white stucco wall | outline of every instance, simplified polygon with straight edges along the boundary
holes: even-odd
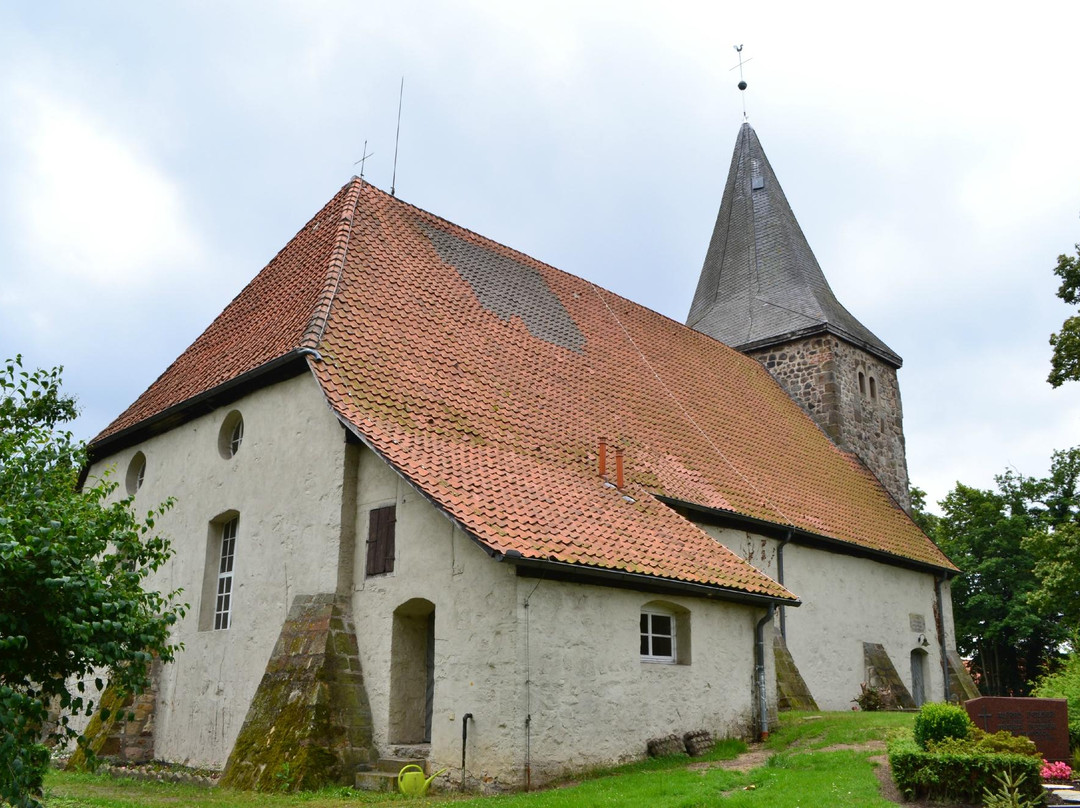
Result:
[[[191,604],[187,616],[178,624],[176,638],[186,646],[174,663],[163,667],[156,716],[155,757],[196,766],[223,767],[241,726],[294,595],[334,591],[337,569],[344,434],[311,376],[304,374],[262,390],[93,465],[89,476],[99,476],[107,466],[115,467],[121,495],[129,460],[140,450],[146,455],[145,481],[136,496],[135,509],[142,514],[171,495],[177,503],[156,525],[172,542],[175,554],[150,583],[164,593],[182,587],[181,600]],[[198,629],[211,519],[229,510],[240,513],[235,561],[232,627],[222,631],[202,631]],[[224,459],[218,451],[219,426],[235,408],[244,418],[243,444],[232,459]]]
[[[532,782],[536,784],[565,771],[643,756],[647,738],[705,727],[718,736],[745,734],[751,721],[754,625],[765,609],[693,598],[658,596],[628,590],[518,577],[511,565],[491,558],[369,450],[360,455],[356,565],[353,603],[362,663],[373,716],[376,744],[384,753],[391,749],[390,727],[393,610],[416,597],[435,604],[435,665],[431,757],[434,768],[449,767],[452,779],[460,778],[462,716],[472,712],[467,752],[467,778],[487,789],[517,787],[524,783],[526,759],[526,716],[532,714],[529,742]],[[690,610],[691,664],[669,665],[640,661],[640,608],[658,599]],[[397,505],[395,572],[365,579],[365,543],[370,508]],[[771,645],[767,644],[770,692],[776,692],[772,682]]]
[[[801,598],[802,606],[786,609],[787,646],[821,710],[847,710],[866,678],[862,642],[882,643],[909,692],[912,688],[911,651],[919,647],[920,633],[928,640],[925,693],[928,701],[944,701],[944,681],[935,611],[935,576],[875,561],[790,543],[784,549],[785,586]],[[772,577],[777,578],[777,541],[743,531],[702,525],[709,534]],[[949,586],[947,581],[942,585],[943,615],[947,647],[955,648],[952,607]],[[926,626],[922,632],[912,629],[911,615],[921,615]]]

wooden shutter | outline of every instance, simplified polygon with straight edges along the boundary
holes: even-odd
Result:
[[[395,505],[372,509],[369,513],[369,529],[367,543],[367,554],[366,575],[368,576],[392,572],[394,567],[396,509]]]

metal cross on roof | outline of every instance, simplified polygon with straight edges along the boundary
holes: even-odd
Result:
[[[363,155],[361,159],[354,162],[353,165],[359,164],[361,167],[359,175],[360,179],[363,180],[366,160],[370,157],[374,156],[373,153],[367,153],[367,140],[364,140]]]

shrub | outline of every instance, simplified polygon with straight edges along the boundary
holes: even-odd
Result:
[[[1028,737],[1014,735],[1003,730],[990,734],[976,726],[972,726],[968,736],[964,738],[946,738],[940,741],[928,741],[926,745],[927,751],[938,753],[972,754],[985,753],[1002,753],[1023,755],[1041,758],[1036,746]]]
[[[1072,775],[1072,769],[1067,763],[1061,762],[1050,762],[1043,759],[1043,765],[1041,771],[1041,776],[1044,781],[1051,782],[1070,782]]]
[[[1070,745],[1074,752],[1080,750],[1080,653],[1073,652],[1066,660],[1063,666],[1055,672],[1042,676],[1036,683],[1031,695],[1046,698],[1066,698],[1068,703]]]
[[[915,742],[923,749],[927,749],[927,744],[932,741],[939,742],[947,738],[967,738],[973,725],[965,710],[959,706],[942,703],[928,703],[923,705],[915,720],[913,732]]]
[[[986,793],[996,794],[1003,789],[999,778],[1008,775],[1022,797],[1026,799],[1039,799],[1042,791],[1039,778],[1042,762],[1039,758],[1025,755],[977,752],[970,753],[948,752],[929,752],[922,749],[911,739],[905,737],[892,740],[888,748],[890,765],[898,788],[909,798],[928,798],[932,800],[980,805]]]
[[[879,711],[887,709],[888,701],[887,695],[888,691],[868,685],[865,682],[860,684],[861,691],[860,695],[851,700],[863,711]]]

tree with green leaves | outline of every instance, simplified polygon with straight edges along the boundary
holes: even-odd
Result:
[[[154,519],[172,503],[166,503],[140,520],[132,510],[132,500],[112,497],[117,484],[103,479],[79,486],[79,474],[87,460],[83,445],[62,427],[76,416],[75,400],[62,394],[60,370],[25,372],[19,357],[0,365],[0,800],[17,806],[36,805],[50,753],[42,741],[76,738],[66,716],[92,713],[106,677],[121,690],[137,692],[146,685],[152,656],[168,662],[178,648],[170,640],[171,628],[187,607],[174,601],[177,593],[163,595],[143,587],[145,580],[171,556],[168,541],[154,533]],[[44,731],[50,704],[60,707],[62,717],[50,734]]]
[[[1034,572],[1040,584],[1031,597],[1032,605],[1048,618],[1067,627],[1074,646],[1080,637],[1080,493],[1077,488],[1080,477],[1080,447],[1054,453],[1049,476],[1036,482],[1032,490],[1038,524],[1024,539],[1024,547],[1034,558]]]
[[[1065,637],[1060,626],[1046,622],[1029,598],[1039,585],[1033,570],[1034,559],[1023,545],[1023,538],[1034,528],[1023,497],[1017,492],[1017,477],[1009,473],[997,477],[998,491],[982,490],[958,483],[940,504],[943,510],[935,537],[940,547],[963,572],[953,581],[952,589],[957,646],[960,653],[971,658],[973,670],[980,674],[980,688],[988,695],[1027,695],[1028,684]]]
[[[1051,335],[1050,342],[1053,349],[1051,361],[1052,368],[1047,381],[1056,388],[1066,381],[1080,379],[1080,313],[1066,319],[1059,332]],[[1061,254],[1054,272],[1062,280],[1056,295],[1069,305],[1080,304],[1080,244],[1076,244],[1077,257]]]
[[[913,517],[963,572],[951,585],[958,650],[972,659],[974,670],[981,675],[981,688],[989,695],[1026,695],[1032,680],[1059,660],[1064,643],[1077,638],[1080,625],[1080,492],[1080,448],[1054,452],[1049,475],[1040,479],[1008,471],[996,477],[996,490],[982,490],[958,483],[942,502],[943,516],[925,513],[925,494],[913,488]]]

